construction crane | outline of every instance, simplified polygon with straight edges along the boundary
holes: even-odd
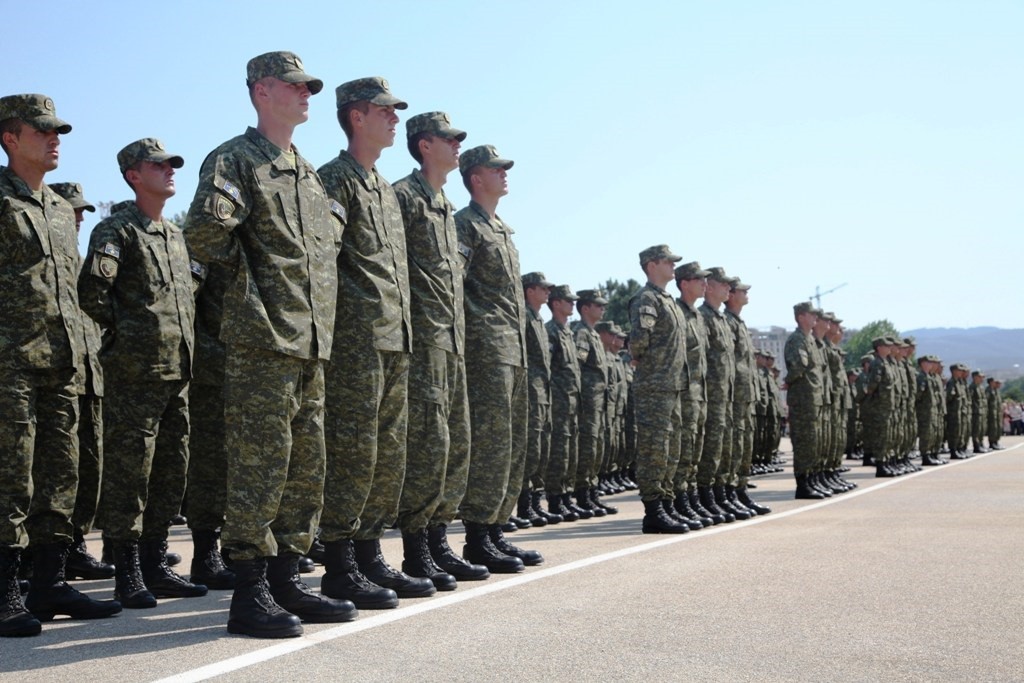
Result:
[[[838,290],[847,285],[847,283],[842,283],[826,291],[822,292],[818,286],[815,287],[815,292],[810,298],[815,300],[815,304],[816,308],[820,308],[820,298],[825,295],[829,294]]]

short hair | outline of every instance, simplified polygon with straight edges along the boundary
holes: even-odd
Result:
[[[126,168],[122,175],[122,176],[125,181],[134,192],[136,187],[127,179],[127,172],[134,170],[137,171],[139,170],[143,162],[141,160]]]
[[[473,174],[480,166],[475,166],[466,170],[462,175],[463,184],[466,190],[472,195],[472,187],[471,178]]]
[[[422,165],[423,159],[419,146],[420,141],[425,140],[433,140],[435,136],[431,131],[420,131],[407,140],[408,151],[417,163]]]
[[[370,103],[368,100],[359,100],[347,103],[338,109],[337,116],[339,123],[347,138],[351,140],[354,132],[350,119],[350,113],[354,110],[366,115],[369,111]]]
[[[0,122],[0,148],[9,156],[9,151],[6,145],[3,141],[3,135],[7,133],[11,133],[18,137],[21,134],[23,123],[22,119],[14,118],[8,118]]]

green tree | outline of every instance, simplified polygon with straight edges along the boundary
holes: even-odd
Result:
[[[1024,401],[1024,378],[1016,378],[1005,382],[1004,381],[1001,391],[1003,398],[1012,400],[1018,402]]]
[[[631,278],[624,283],[618,281],[614,279],[608,279],[601,288],[609,302],[604,315],[604,319],[613,321],[625,330],[629,330],[629,302],[632,297],[643,285]]]
[[[870,323],[851,336],[843,347],[846,353],[845,364],[848,369],[860,366],[860,358],[873,350],[872,341],[875,337],[886,336],[900,337],[899,332],[890,320],[884,319]]]

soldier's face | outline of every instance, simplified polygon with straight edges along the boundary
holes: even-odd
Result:
[[[307,83],[287,83],[276,78],[267,77],[256,85],[262,89],[256,94],[262,98],[266,105],[266,110],[273,120],[295,126],[308,120],[308,114],[310,92]]]
[[[365,115],[361,115],[360,119],[361,123],[360,127],[366,140],[373,145],[382,149],[393,145],[396,133],[396,129],[399,119],[393,106],[383,106],[370,103],[369,108]]]
[[[707,286],[707,282],[706,278],[695,278],[687,280],[681,280],[679,284],[681,292],[689,299],[697,299],[703,297],[706,291]]]
[[[6,134],[5,139],[13,159],[17,160],[19,164],[36,170],[43,173],[56,169],[59,161],[59,149],[60,141],[58,133],[54,130],[46,131],[40,130],[25,122],[18,134]]]
[[[498,167],[480,166],[474,171],[475,185],[481,196],[492,197],[501,197],[508,194],[507,172],[504,168]]]
[[[167,162],[157,163],[143,160],[136,169],[130,169],[126,174],[138,195],[167,199],[173,196],[176,192],[174,179],[175,169]]]
[[[435,135],[430,139],[421,143],[421,152],[425,161],[429,160],[434,165],[448,173],[458,167],[458,158],[461,144],[456,138],[448,138]]]
[[[729,299],[730,304],[734,306],[744,306],[748,303],[749,299],[748,291],[746,290],[737,289],[730,292]]]
[[[528,305],[533,309],[538,310],[547,301],[550,290],[550,288],[533,285],[526,288],[526,297]]]

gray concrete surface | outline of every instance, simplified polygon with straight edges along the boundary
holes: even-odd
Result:
[[[533,681],[538,680],[791,681],[1024,681],[1024,438],[1005,439],[1009,449],[897,479],[875,479],[867,468],[855,467],[849,477],[862,487],[824,503],[793,500],[790,472],[758,478],[755,498],[773,507],[772,515],[677,537],[640,535],[642,508],[634,493],[612,497],[620,515],[512,534],[513,543],[541,550],[547,562],[520,575],[461,585],[457,591],[422,600],[403,600],[399,610],[364,613],[348,625],[307,625],[304,639],[265,641],[227,635],[225,627],[229,593],[220,591],[199,599],[164,600],[155,610],[134,611],[100,622],[55,621],[37,639],[0,639],[0,681],[200,680],[209,675],[223,681]],[[172,529],[172,546],[188,558],[191,548],[187,529]],[[401,560],[400,538],[390,531],[384,553],[396,566]],[[112,581],[77,582],[95,595],[109,597]],[[323,569],[306,578],[316,588]]]

